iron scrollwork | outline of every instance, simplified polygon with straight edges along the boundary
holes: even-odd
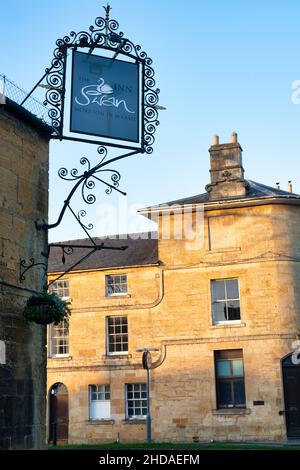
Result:
[[[46,276],[47,272],[47,262],[35,262],[35,258],[31,257],[28,263],[25,258],[21,258],[20,260],[19,271],[19,281],[22,282],[26,279],[25,275],[27,271],[34,267],[41,266],[44,272],[44,276]],[[45,256],[42,252],[41,254]]]
[[[52,123],[53,133],[53,138],[64,139],[63,130],[67,55],[69,49],[88,48],[90,53],[95,49],[102,49],[114,52],[114,59],[119,54],[123,55],[134,60],[142,66],[142,106],[143,110],[142,123],[142,138],[140,152],[145,152],[149,154],[153,152],[154,136],[157,126],[159,125],[157,109],[160,89],[155,88],[154,70],[152,66],[153,61],[142,48],[125,37],[123,32],[117,32],[119,28],[118,22],[114,19],[110,19],[107,13],[106,18],[98,17],[95,20],[95,26],[91,25],[88,31],[81,31],[77,33],[72,31],[67,35],[56,41],[56,47],[50,68],[46,69],[46,80],[48,87],[45,98],[44,105],[50,107],[48,113]],[[122,145],[123,148],[135,148]]]
[[[100,161],[95,166],[91,168],[91,163],[87,157],[82,157],[80,160],[80,164],[86,167],[82,173],[76,168],[71,169],[70,171],[64,167],[60,168],[58,172],[59,177],[66,181],[70,181],[75,183],[63,205],[62,209],[57,221],[52,224],[42,224],[36,223],[37,229],[42,230],[40,229],[48,230],[57,227],[61,221],[67,208],[69,208],[85,232],[93,228],[92,224],[84,225],[81,220],[86,214],[86,210],[80,210],[76,216],[70,205],[71,200],[76,191],[81,187],[81,192],[82,198],[85,203],[90,205],[95,203],[97,197],[92,193],[90,191],[95,188],[95,183],[98,181],[106,186],[105,194],[110,194],[114,190],[126,196],[125,192],[119,189],[119,184],[121,177],[120,173],[116,170],[106,166],[119,159],[124,157],[124,155],[106,160],[107,156],[107,149],[103,146],[99,146],[97,150],[100,157]],[[110,174],[110,182],[105,179],[106,174]],[[128,156],[138,153],[136,151],[125,154]]]
[[[75,32],[71,31],[69,35],[57,40],[53,58],[50,67],[46,69],[43,76],[23,101],[22,104],[26,101],[39,84],[46,80],[46,92],[44,105],[49,107],[48,114],[52,124],[52,138],[61,140],[65,139],[89,143],[98,145],[99,162],[92,167],[88,157],[82,157],[79,162],[84,168],[83,172],[75,168],[69,170],[64,167],[59,169],[58,174],[61,179],[75,183],[63,205],[63,206],[56,222],[51,224],[35,224],[38,230],[48,230],[59,225],[67,209],[71,212],[89,239],[90,245],[49,244],[47,256],[48,258],[51,247],[59,247],[62,251],[62,260],[64,265],[67,255],[72,255],[75,249],[83,248],[87,250],[86,254],[49,284],[48,286],[65,275],[98,250],[125,250],[127,246],[115,247],[110,247],[103,244],[97,245],[89,233],[94,226],[81,221],[86,215],[86,211],[82,209],[76,214],[71,206],[71,198],[80,187],[83,200],[86,204],[93,204],[96,200],[96,196],[91,192],[98,181],[106,186],[105,193],[109,194],[114,190],[126,196],[126,194],[118,188],[121,177],[119,172],[111,168],[111,164],[121,159],[141,153],[152,154],[156,128],[159,124],[158,117],[158,103],[160,90],[155,87],[154,70],[152,66],[152,60],[140,46],[125,38],[123,32],[118,32],[119,26],[117,21],[109,18],[110,6],[105,7],[106,17],[96,17],[94,25],[90,26],[88,31]],[[65,96],[68,51],[81,48],[88,48],[89,55],[95,48],[113,52],[113,60],[120,54],[138,63],[141,76],[142,87],[141,92],[141,140],[137,147],[115,142],[102,142],[63,135]],[[32,257],[28,265],[24,259],[20,259],[20,282],[25,280],[25,274],[31,267],[41,265],[47,270],[47,263],[36,263]],[[106,146],[122,150],[119,155],[109,158]]]

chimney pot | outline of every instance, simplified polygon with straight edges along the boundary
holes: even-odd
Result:
[[[280,182],[276,182],[276,189],[280,190]]]
[[[214,135],[213,138],[213,145],[219,145],[219,136],[218,135]]]
[[[219,141],[218,136],[214,136],[213,145],[209,148],[210,156],[210,170],[211,182],[206,186],[210,199],[215,200],[235,196],[245,196],[247,189],[247,183],[244,178],[244,170],[242,164],[242,149],[237,140],[237,135],[235,132],[232,136],[231,143],[226,143],[218,145]]]
[[[292,183],[290,179],[288,182],[287,189],[287,191],[291,193],[293,192],[292,189]]]
[[[235,144],[236,142],[237,144],[238,138],[237,134],[236,132],[232,132],[231,137],[231,143]]]

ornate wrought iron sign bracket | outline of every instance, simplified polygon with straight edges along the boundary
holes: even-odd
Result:
[[[44,272],[44,276],[46,276],[47,272],[47,262],[35,262],[35,258],[31,257],[33,258],[30,258],[28,264],[25,258],[21,258],[20,260],[19,273],[19,281],[22,282],[26,279],[25,275],[28,270],[34,267],[40,266],[43,268]]]
[[[117,21],[109,17],[111,8],[108,4],[105,8],[105,17],[96,17],[94,25],[90,26],[88,31],[72,32],[57,41],[51,65],[23,101],[22,106],[39,85],[46,89],[44,105],[48,107],[48,113],[52,127],[52,139],[73,141],[97,145],[99,161],[92,167],[87,157],[81,157],[80,164],[85,168],[81,172],[75,168],[68,170],[63,166],[58,172],[59,177],[66,181],[73,182],[73,186],[63,204],[60,214],[55,222],[48,224],[36,222],[36,229],[47,230],[58,227],[68,208],[89,239],[90,245],[49,244],[48,253],[41,253],[48,258],[51,247],[60,247],[62,251],[62,262],[65,263],[65,255],[69,255],[79,248],[88,250],[85,255],[54,280],[50,284],[72,270],[83,261],[97,251],[105,249],[124,250],[125,246],[117,248],[95,243],[89,232],[93,228],[93,224],[84,224],[82,219],[86,214],[86,210],[74,211],[71,205],[72,198],[80,189],[83,202],[90,205],[96,201],[96,197],[91,191],[98,181],[106,186],[105,194],[109,194],[114,190],[126,196],[127,194],[119,189],[120,173],[110,165],[125,158],[139,154],[152,154],[156,128],[159,124],[158,117],[158,97],[160,90],[156,88],[152,60],[140,46],[135,44],[118,31],[119,25]],[[25,259],[20,259],[20,281],[24,281],[26,272],[34,266],[43,266],[46,274],[47,263],[35,263],[34,257],[27,263]],[[119,84],[120,78],[125,80],[123,84]],[[66,103],[70,103],[70,109],[66,108]],[[69,124],[69,131],[64,130]],[[112,157],[113,149],[117,152]],[[109,155],[107,147],[111,148]]]

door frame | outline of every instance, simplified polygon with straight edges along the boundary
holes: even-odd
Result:
[[[300,430],[298,435],[291,435],[289,431],[289,424],[287,410],[287,403],[286,392],[285,379],[284,368],[299,369],[300,371],[300,363],[299,365],[295,364],[290,365],[286,364],[284,366],[284,361],[290,357],[292,357],[293,353],[289,353],[283,357],[280,362],[281,368],[282,385],[283,395],[284,410],[283,415],[284,413],[285,422],[286,434],[288,439],[299,439],[300,437]],[[300,389],[299,392],[300,394]]]
[[[68,441],[69,435],[69,395],[67,386],[61,382],[55,382],[50,388],[48,393],[49,405],[49,415],[48,423],[49,427],[48,438],[48,442],[52,442],[55,446],[59,438],[57,435],[57,411],[53,409],[57,404],[57,393],[59,390],[59,386],[63,386],[66,391],[65,395],[67,396],[67,408],[68,412],[66,418],[67,436],[66,440]],[[53,411],[55,415],[55,419],[53,422]]]

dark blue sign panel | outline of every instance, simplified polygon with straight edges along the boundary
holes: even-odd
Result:
[[[73,57],[70,128],[71,132],[87,134],[115,139],[139,142],[139,71],[138,64],[74,51]]]

